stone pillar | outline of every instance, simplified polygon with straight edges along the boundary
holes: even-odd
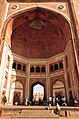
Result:
[[[6,60],[7,54],[6,56],[7,52],[7,44],[3,41],[1,45],[2,45],[2,48],[0,54],[1,52],[1,63],[0,76],[0,94],[2,94],[3,88],[3,82],[5,75],[6,62]]]
[[[68,102],[69,100],[69,90],[68,83],[67,70],[65,58],[64,56],[63,62],[64,74],[65,84],[65,88],[67,99]]]
[[[79,50],[78,52],[79,46],[79,0],[69,0],[69,7],[71,18],[72,26],[73,30],[73,34],[74,38],[73,36],[73,42],[75,55],[77,67],[78,73],[78,77],[79,75]]]
[[[74,19],[76,23],[76,26],[79,30],[78,25],[79,27],[79,0],[69,0],[70,5],[73,13]],[[79,31],[78,30],[78,32],[79,32]]]
[[[69,66],[70,76],[72,83],[73,93],[72,91],[73,94],[74,99],[75,97],[78,98],[78,80],[77,73],[75,60],[73,47],[72,42],[73,41],[70,41],[68,49],[69,58],[69,62],[70,68]]]
[[[5,59],[4,59],[2,55],[4,55],[1,53],[5,52],[4,49],[4,41],[5,43],[4,39],[4,35],[1,35],[5,33],[3,32],[2,31],[2,27],[3,29],[4,22],[6,18],[8,9],[8,5],[9,5],[6,0],[0,0],[0,96],[2,93],[2,87],[1,89],[2,85],[3,79],[2,81],[3,77],[3,74],[4,70],[3,72],[4,68],[3,68],[5,63],[3,63]],[[2,60],[2,58],[3,58],[3,59]],[[3,66],[2,67],[2,65],[3,65]]]
[[[7,15],[8,8],[8,4],[6,0],[0,0],[0,28],[3,27],[3,22],[4,22]]]
[[[11,77],[12,67],[13,59],[12,54],[9,48],[8,47],[8,52],[7,57],[7,59],[9,55],[10,59],[10,60],[8,72],[8,79],[7,84],[6,95],[8,100],[9,100],[10,90],[10,83]]]
[[[0,42],[0,63],[1,65],[2,54],[4,45],[4,41],[1,37]]]
[[[4,69],[1,67],[5,66],[2,64],[4,64],[2,60],[2,54],[4,46],[4,42],[1,38],[0,36],[0,102],[1,104],[2,96],[2,83],[3,79],[2,81],[3,78],[3,74],[2,73]]]
[[[46,90],[47,98],[46,96],[47,100],[47,102],[50,95],[50,84],[49,71],[49,64],[47,62],[46,67]]]
[[[27,67],[27,72],[26,76],[27,74],[26,79],[26,89],[25,94],[25,98],[29,98],[28,99],[30,98],[29,95],[30,97],[29,92],[30,94],[29,90],[29,86],[30,74],[30,64],[28,62]]]

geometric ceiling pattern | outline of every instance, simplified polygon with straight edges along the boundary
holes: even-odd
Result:
[[[21,55],[27,58],[48,58],[57,54],[61,53],[65,50],[66,46],[69,41],[71,37],[71,35],[69,25],[67,21],[66,21],[64,17],[63,17],[59,14],[49,10],[47,10],[43,8],[39,8],[37,7],[21,14],[20,14],[14,18],[13,24],[12,27],[11,43],[12,52],[16,53],[17,54]]]

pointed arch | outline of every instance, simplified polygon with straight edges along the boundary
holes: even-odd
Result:
[[[45,92],[46,88],[45,90],[45,85],[38,81],[34,83],[31,85],[30,98],[31,101],[33,99],[34,87],[34,86],[38,86],[37,85],[41,87],[42,87],[43,91],[43,99],[46,100],[46,96]],[[39,92],[38,89],[37,92]],[[41,93],[41,95],[42,95],[42,94]]]
[[[15,104],[15,102],[18,102],[18,104],[22,104],[23,102],[23,84],[19,81],[15,81],[11,84],[10,95],[9,102]]]
[[[62,81],[58,80],[56,80],[53,84],[52,89],[52,93],[54,98],[59,95],[61,96],[59,97],[65,96],[66,98],[65,88],[64,83]]]

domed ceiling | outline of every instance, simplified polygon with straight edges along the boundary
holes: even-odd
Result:
[[[20,14],[16,17],[14,18],[13,27],[12,26],[13,31],[11,37],[12,42],[11,46],[13,53],[15,53],[23,56],[29,58],[48,58],[55,55],[60,53],[63,52],[66,47],[67,44],[71,37],[70,34],[69,26],[67,21],[60,15],[54,12],[49,11],[45,9],[40,8],[36,8],[24,13]]]

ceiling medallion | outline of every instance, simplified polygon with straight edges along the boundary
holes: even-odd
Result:
[[[29,21],[29,25],[31,28],[38,29],[43,29],[47,24],[47,23],[44,19],[37,17]]]
[[[60,10],[64,8],[64,6],[63,5],[59,5],[58,8],[59,10],[60,8]]]
[[[12,7],[10,8],[14,10],[19,8],[19,6],[14,4],[15,5],[10,6]]]

